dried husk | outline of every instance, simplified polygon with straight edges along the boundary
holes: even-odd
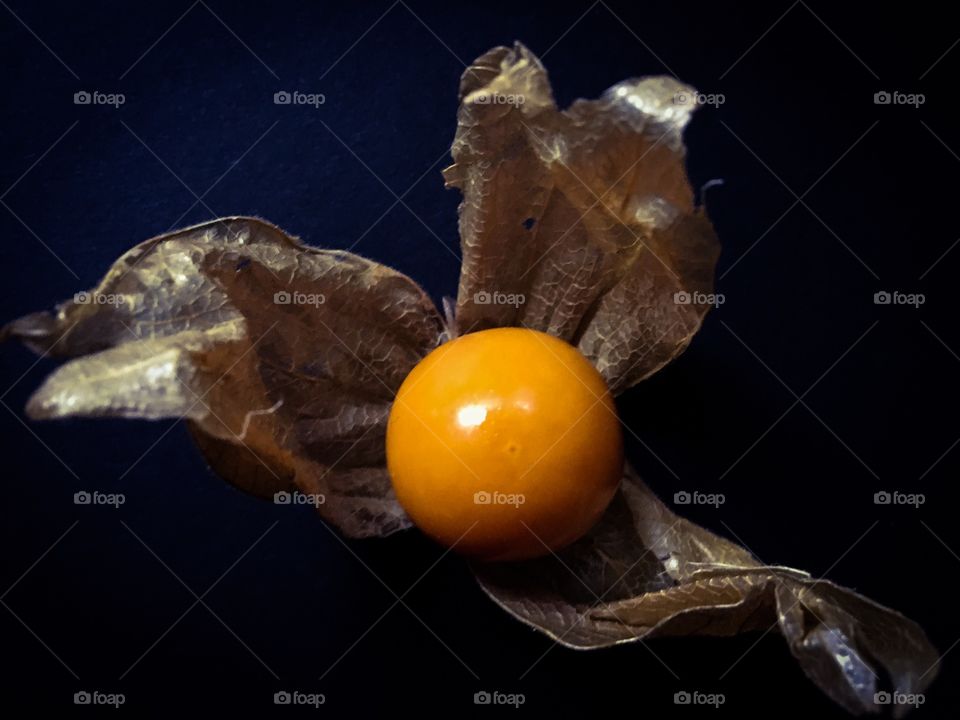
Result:
[[[695,105],[675,100],[695,91],[668,76],[623,81],[594,101],[580,100],[563,112],[556,108],[545,71],[537,58],[521,44],[491,49],[463,73],[452,166],[443,172],[447,185],[461,190],[460,226],[463,260],[454,327],[447,327],[432,302],[413,279],[351,253],[308,247],[262,219],[228,217],[142,242],[119,258],[96,288],[45,313],[30,314],[3,327],[0,339],[17,338],[38,352],[74,358],[52,374],[30,400],[26,412],[35,419],[73,417],[184,418],[212,468],[235,485],[260,496],[296,491],[324,497],[318,512],[350,537],[384,536],[411,525],[394,496],[384,465],[384,430],[393,397],[410,368],[452,333],[516,325],[546,331],[577,345],[617,394],[657,371],[687,347],[710,306],[689,298],[710,295],[719,245],[703,208],[697,205],[685,172],[682,134]],[[851,591],[794,569],[761,565],[743,548],[673,514],[627,466],[619,494],[595,529],[555,557],[474,567],[482,588],[506,611],[569,648],[597,648],[660,636],[725,635],[777,626],[805,672],[824,692],[853,713],[877,711],[873,693],[888,685],[902,693],[921,693],[937,674],[938,656],[918,624]],[[503,303],[484,301],[497,293],[523,301]]]

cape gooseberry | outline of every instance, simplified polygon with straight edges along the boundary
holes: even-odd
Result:
[[[595,524],[611,500],[622,476],[623,456],[621,429],[612,397],[600,373],[576,348],[550,335],[529,329],[499,328],[468,334],[443,344],[424,358],[402,383],[390,413],[386,439],[387,465],[398,500],[416,525],[429,536],[460,553],[485,561],[526,559],[551,553],[577,540]]]

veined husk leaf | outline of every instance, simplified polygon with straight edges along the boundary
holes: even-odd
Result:
[[[853,713],[878,712],[875,695],[888,687],[902,694],[921,694],[938,672],[938,655],[918,624],[852,591],[799,570],[761,564],[744,548],[676,515],[659,500],[628,465],[618,496],[589,535],[557,554],[526,562],[477,564],[473,567],[483,590],[510,614],[571,649],[594,649],[658,637],[696,635],[728,636],[748,631],[778,629],[806,674],[829,696]]]
[[[463,192],[459,221],[463,259],[457,303],[457,323],[461,332],[504,326],[523,326],[547,332],[576,345],[595,364],[615,394],[659,370],[686,348],[708,310],[719,244],[702,207],[697,207],[685,170],[682,134],[694,108],[695,90],[667,76],[622,81],[595,100],[577,100],[566,111],[557,110],[544,66],[519,42],[512,48],[496,47],[477,59],[462,75],[456,137],[451,152],[456,163],[443,172],[447,183]]]
[[[29,315],[6,326],[3,335],[18,337],[39,352],[76,358],[55,371],[29,401],[26,412],[35,419],[92,416],[189,419],[193,434],[212,466],[236,485],[262,496],[300,490],[322,515],[350,536],[385,535],[410,525],[396,501],[385,469],[384,431],[393,396],[409,370],[439,342],[445,327],[432,302],[413,281],[394,270],[352,254],[308,247],[262,220],[234,216],[147,240],[120,257],[96,288],[58,306],[55,312]]]

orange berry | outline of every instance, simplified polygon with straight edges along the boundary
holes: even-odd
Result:
[[[576,348],[546,333],[519,328],[500,328],[465,335],[436,348],[415,367],[402,384],[389,415],[386,438],[387,465],[398,500],[420,530],[460,553],[482,560],[516,560],[548,554],[576,541],[594,525],[610,502],[622,477],[623,459],[622,436],[614,402],[600,374]]]

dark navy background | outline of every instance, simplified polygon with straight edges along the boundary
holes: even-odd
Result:
[[[357,251],[412,275],[437,298],[456,293],[458,193],[442,189],[463,65],[494,45],[520,40],[545,59],[561,106],[634,75],[670,73],[727,102],[698,112],[687,134],[693,185],[724,179],[707,197],[722,244],[717,289],[727,298],[680,360],[621,399],[633,461],[663,498],[683,489],[725,493],[725,506],[682,510],[719,533],[739,539],[764,560],[825,574],[921,622],[946,659],[918,717],[956,717],[959,624],[953,595],[960,564],[956,498],[960,335],[953,313],[960,254],[955,209],[960,143],[956,120],[957,28],[937,4],[839,9],[833,2],[765,3],[752,10],[724,3],[349,3],[91,3],[2,1],[0,5],[0,198],[1,320],[43,308],[93,285],[116,257],[142,239],[222,214],[260,215],[314,244]],[[526,712],[663,715],[684,710],[712,717],[713,709],[674,707],[676,690],[725,693],[722,715],[785,710],[796,715],[843,716],[802,674],[777,632],[726,639],[675,639],[593,653],[568,652],[511,619],[484,597],[461,560],[447,555],[383,616],[441,554],[414,532],[386,540],[343,543],[306,509],[275,506],[238,493],[207,470],[180,423],[97,421],[33,424],[23,417],[24,402],[55,364],[7,345],[0,350],[3,501],[0,628],[3,706],[71,712],[74,691],[123,692],[127,711],[143,716],[152,708],[276,713],[274,691],[324,692],[323,714],[413,711],[476,715],[508,710],[473,706],[476,691],[523,692]],[[120,510],[73,505],[74,491],[124,492]],[[875,491],[925,492],[922,508],[874,506]],[[920,309],[873,304],[880,290],[926,294]],[[874,105],[874,92],[925,93],[922,108]],[[74,105],[79,90],[125,94],[122,108]],[[322,107],[274,105],[278,90],[325,94]]]

